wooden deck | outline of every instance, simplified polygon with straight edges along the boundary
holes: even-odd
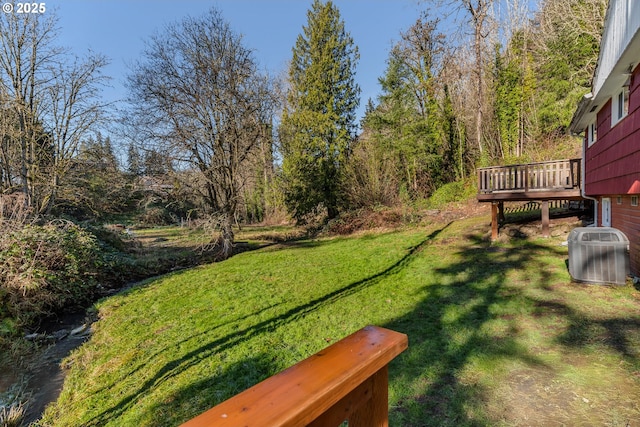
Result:
[[[554,161],[482,168],[478,168],[478,192],[477,199],[481,202],[509,201],[548,200],[564,200],[581,199],[581,158]]]
[[[581,165],[581,159],[567,159],[553,161],[482,168],[478,168],[478,188],[477,201],[482,202],[492,202],[492,239],[497,239],[500,220],[504,220],[504,201],[540,201],[542,216],[542,232],[544,236],[549,236],[549,201],[556,200],[582,200],[581,190],[582,186]]]

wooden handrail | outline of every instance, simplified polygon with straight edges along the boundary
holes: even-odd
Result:
[[[408,337],[404,334],[374,326],[367,326],[293,366],[265,380],[216,406],[182,425],[182,427],[264,427],[339,426],[344,420],[349,420],[349,427],[388,427],[388,363],[408,347]]]
[[[562,160],[503,166],[486,167],[477,169],[478,177],[478,193],[483,194],[510,191],[553,191],[581,188],[581,178],[580,174],[581,164],[581,159],[567,159]]]

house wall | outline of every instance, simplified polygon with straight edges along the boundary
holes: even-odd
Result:
[[[611,201],[611,226],[623,232],[630,239],[630,270],[636,276],[640,276],[640,206],[631,206],[632,195],[640,195],[640,67],[636,67],[632,75],[629,96],[629,114],[615,125],[611,126],[612,100],[607,101],[597,113],[597,140],[585,151],[585,194],[599,199],[598,225],[602,225],[602,197],[609,197]]]
[[[611,200],[611,226],[623,232],[629,240],[630,269],[632,274],[637,277],[640,277],[640,206],[631,206],[631,196],[627,195],[607,195]],[[602,226],[602,209],[601,198],[599,198],[598,209],[598,215],[599,221],[598,225]],[[618,196],[621,200],[619,205]]]
[[[640,67],[636,67],[632,75],[629,96],[629,114],[615,125],[611,126],[612,102],[610,99],[597,113],[597,140],[592,146],[587,148],[585,156],[585,167],[587,172],[585,178],[585,191],[587,195],[592,196],[630,194],[640,194]]]

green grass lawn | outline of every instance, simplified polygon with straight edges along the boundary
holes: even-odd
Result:
[[[571,283],[565,263],[568,251],[555,239],[516,240],[491,246],[485,239],[489,221],[485,218],[473,218],[445,225],[376,234],[290,242],[242,253],[226,261],[160,277],[97,304],[100,320],[94,324],[94,337],[64,362],[70,368],[59,400],[48,409],[41,424],[59,426],[174,426],[367,325],[374,324],[408,334],[410,347],[390,365],[390,426],[634,425],[640,414],[640,293],[631,286],[599,286]]]

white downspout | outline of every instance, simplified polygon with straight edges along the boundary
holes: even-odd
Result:
[[[583,138],[582,149],[581,174],[581,194],[582,198],[594,201],[594,210],[593,214],[594,222],[591,226],[598,227],[598,199],[585,195],[586,167],[586,149],[587,143],[585,138]]]

